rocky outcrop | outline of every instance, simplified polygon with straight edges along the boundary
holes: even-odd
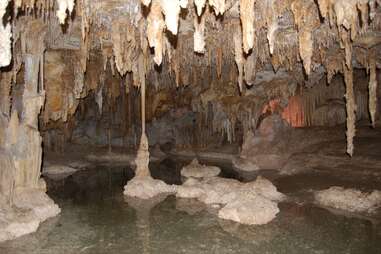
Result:
[[[233,164],[238,170],[247,171],[255,171],[261,169],[280,169],[284,164],[289,156],[288,144],[290,136],[290,127],[286,121],[282,119],[280,115],[275,114],[267,117],[262,121],[259,127],[255,132],[249,131],[246,134],[244,138],[244,142],[242,146],[242,150],[239,157],[233,160]]]

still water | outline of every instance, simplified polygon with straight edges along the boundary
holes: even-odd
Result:
[[[122,190],[127,180],[133,177],[131,169],[102,166],[95,169],[80,171],[66,179],[56,182],[48,181],[49,195],[58,203],[62,210],[60,215],[42,224],[37,232],[0,245],[0,254],[52,254],[155,253],[251,253],[317,253],[321,254],[328,253],[336,254],[341,253],[365,254],[381,253],[381,225],[368,220],[335,215],[321,208],[310,205],[302,205],[283,203],[279,205],[281,211],[277,218],[269,224],[261,226],[245,226],[219,219],[212,213],[216,212],[192,200],[177,200],[173,197],[163,198],[146,202],[125,199],[122,194]],[[153,166],[153,176],[161,178],[168,182],[179,183],[179,168],[167,163]]]

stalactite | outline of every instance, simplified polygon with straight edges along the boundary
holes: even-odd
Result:
[[[74,0],[57,0],[58,4],[58,9],[56,13],[57,16],[61,24],[64,24],[66,20],[66,11],[68,11],[70,15],[71,14],[74,8]]]
[[[187,0],[161,0],[161,7],[162,11],[165,16],[165,21],[166,27],[172,34],[177,35],[178,29],[179,18],[180,8],[186,8],[187,4]]]
[[[113,45],[113,54],[115,58],[115,64],[120,75],[123,76],[128,72],[132,72],[132,66],[136,61],[138,53],[138,46],[136,40],[134,27],[130,24],[128,20],[123,19],[121,20],[117,20],[113,22],[112,29],[111,37]]]
[[[141,0],[141,1],[143,5],[148,7],[150,5],[151,1],[152,0]]]
[[[3,21],[0,24],[0,67],[8,66],[10,64],[12,56],[11,45],[11,36],[12,38],[11,25],[9,24],[3,25]],[[4,14],[5,16],[6,9],[8,5],[9,0],[0,0],[0,16],[1,22],[3,19]]]
[[[244,58],[242,46],[242,36],[240,32],[236,32],[234,35],[234,48],[235,58],[235,62],[237,66],[239,76],[238,79],[239,90],[242,92],[243,82],[243,70]]]
[[[150,13],[148,14],[147,23],[147,36],[150,47],[154,47],[155,53],[154,60],[157,65],[161,65],[162,61],[163,47],[163,31],[165,26],[161,8],[159,0],[152,0],[151,8],[150,9]]]
[[[205,8],[206,0],[194,0],[194,3],[196,7],[197,15],[200,16],[201,16],[204,6]]]
[[[307,75],[310,75],[311,69],[313,50],[313,42],[312,33],[320,24],[317,7],[313,0],[297,0],[291,4],[291,8],[294,15],[294,20],[297,25],[299,33],[299,52],[302,59],[305,71]]]
[[[344,78],[345,78],[346,92],[345,97],[346,101],[347,119],[347,129],[346,133],[347,137],[347,153],[351,156],[353,156],[353,149],[354,151],[353,141],[355,134],[356,128],[355,130],[356,114],[355,116],[356,108],[353,86],[353,70],[352,66],[348,66],[344,63],[343,62]]]
[[[254,27],[254,8],[255,0],[240,0],[240,16],[242,28],[243,40],[243,47],[245,54],[249,53],[250,49],[252,49],[254,44],[254,38],[255,34]]]
[[[220,47],[217,48],[216,64],[217,68],[216,67],[217,71],[217,76],[220,80],[222,72],[223,58],[223,49]]]
[[[250,85],[250,86],[254,84],[255,79],[256,75],[257,54],[256,49],[255,48],[247,57],[246,55],[246,57],[243,68],[244,70],[244,79],[246,83],[246,84]]]
[[[214,11],[216,15],[223,15],[225,11],[225,0],[209,0],[209,4],[212,8],[213,6]]]
[[[275,17],[271,24],[268,28],[267,37],[269,45],[270,54],[272,54],[274,53],[275,41],[276,32],[279,27],[278,24],[277,19],[276,21]]]
[[[196,52],[202,54],[205,52],[205,18],[206,14],[204,13],[202,16],[198,17],[195,14],[194,19],[194,27],[195,29],[193,37],[194,39],[194,52]]]
[[[305,69],[307,75],[310,75],[311,69],[313,50],[313,45],[312,32],[310,31],[301,31],[303,32],[299,32],[299,47],[300,55],[303,60],[304,69]]]
[[[370,56],[369,63],[370,72],[369,83],[369,110],[371,118],[371,122],[374,129],[375,128],[376,122],[377,102],[377,80],[376,63],[375,52],[373,52],[375,56]]]

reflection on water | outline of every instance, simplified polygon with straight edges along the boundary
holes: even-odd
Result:
[[[380,253],[381,245],[381,226],[365,220],[335,215],[323,209],[308,205],[301,206],[287,203],[280,204],[281,212],[273,222],[262,226],[245,226],[219,219],[214,215],[215,211],[193,200],[177,200],[173,197],[161,197],[155,200],[145,201],[123,198],[122,191],[125,182],[133,176],[132,170],[104,167],[93,170],[79,172],[58,183],[48,183],[51,195],[62,208],[61,215],[42,224],[36,233],[0,245],[0,253],[4,254],[23,253],[38,254],[119,253],[265,253],[351,253],[362,254]],[[156,177],[163,176],[163,180],[170,181],[170,174],[177,175],[173,182],[179,181],[178,166],[167,162],[159,167],[154,167]]]

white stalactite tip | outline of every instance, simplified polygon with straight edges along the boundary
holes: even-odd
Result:
[[[150,5],[151,1],[152,0],[141,0],[141,1],[143,5],[148,7]]]
[[[209,5],[212,6],[216,15],[223,15],[225,11],[225,0],[209,0]]]
[[[373,58],[370,63],[370,69],[369,88],[369,110],[371,118],[372,127],[375,128],[376,122],[377,102],[377,84],[376,65],[376,60],[377,59]]]
[[[194,0],[194,3],[196,7],[197,15],[200,16],[201,16],[204,6],[205,8],[206,0]]]
[[[6,9],[8,5],[9,0],[0,0],[0,17],[3,17],[6,11]]]
[[[162,11],[165,16],[165,21],[167,29],[173,34],[177,36],[179,19],[180,7],[185,8],[187,5],[187,0],[161,0],[161,7]]]
[[[268,29],[267,37],[269,44],[270,55],[271,53],[272,55],[274,51],[275,39],[276,32],[278,28],[278,24],[277,21],[274,20]]]
[[[161,65],[162,60],[163,48],[163,32],[165,25],[162,12],[161,7],[159,0],[153,0],[151,6],[150,12],[147,19],[147,36],[150,47],[152,47],[155,49],[155,53],[154,60],[157,65]]]
[[[309,75],[311,71],[311,65],[313,53],[313,44],[312,33],[309,31],[302,31],[300,32],[299,33],[299,49],[300,55],[303,61],[304,68],[306,72],[307,75]]]
[[[249,53],[250,49],[254,48],[253,47],[254,41],[254,6],[255,0],[240,0],[240,17],[242,26],[243,40],[243,48],[245,53]]]
[[[197,16],[195,16],[194,19],[194,25],[195,29],[194,36],[194,52],[196,52],[202,54],[205,52],[205,39],[204,35],[205,29],[205,16],[202,16],[200,20],[200,23]]]
[[[2,27],[4,26],[0,25],[0,67],[8,66],[10,64],[12,56],[11,45],[11,36],[12,38],[11,27],[9,23],[6,27]]]
[[[11,42],[12,34],[11,27],[8,23],[5,27],[1,21],[0,28],[0,67],[8,66],[10,64],[12,56],[11,47]],[[9,0],[0,0],[0,18],[4,17]]]
[[[66,11],[68,11],[70,15],[71,14],[74,8],[74,0],[57,0],[58,4],[58,9],[56,13],[57,16],[61,24],[64,24],[66,20],[67,14],[66,16]]]

